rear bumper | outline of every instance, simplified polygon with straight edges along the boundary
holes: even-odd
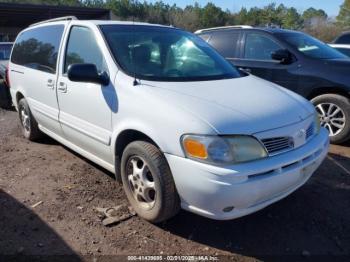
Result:
[[[247,215],[263,208],[287,196],[304,184],[319,166],[327,155],[329,144],[328,132],[322,128],[319,134],[310,140],[307,144],[292,151],[265,159],[253,162],[236,165],[229,167],[219,167],[205,164],[188,159],[167,154],[165,154],[173,174],[176,186],[181,199],[181,204],[182,208],[206,217],[219,220],[228,220]],[[224,208],[234,207],[231,211],[223,211]]]

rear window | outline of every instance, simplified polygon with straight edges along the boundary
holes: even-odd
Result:
[[[9,60],[10,54],[11,54],[12,44],[1,44],[0,42],[0,60]]]
[[[56,73],[56,67],[59,47],[64,28],[64,25],[52,25],[50,26],[45,26],[31,29],[20,34],[20,36],[18,37],[14,46],[11,58],[11,62],[20,65],[28,67],[34,69],[50,73]]]
[[[240,33],[237,31],[234,32],[230,31],[224,31],[220,32],[214,32],[211,36],[210,41],[209,39],[209,44],[213,46],[220,54],[226,58],[234,58],[235,56],[235,52],[237,44],[239,39]]]

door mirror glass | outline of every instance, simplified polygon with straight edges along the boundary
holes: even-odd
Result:
[[[280,61],[282,63],[289,63],[291,60],[291,54],[288,50],[284,49],[280,49],[273,52],[272,51],[271,58],[274,60]]]
[[[95,64],[73,64],[68,67],[68,79],[75,82],[87,82],[100,84],[105,86],[109,84],[109,77],[106,72],[100,73],[99,74]]]

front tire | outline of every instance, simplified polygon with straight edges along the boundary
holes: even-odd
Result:
[[[162,152],[157,147],[150,143],[142,141],[136,141],[129,144],[123,152],[121,163],[121,175],[124,190],[130,203],[138,215],[142,218],[153,223],[158,223],[166,220],[177,214],[180,208],[180,201],[176,190],[174,181],[168,164]]]
[[[350,139],[350,103],[349,99],[343,96],[335,94],[325,94],[316,97],[310,101],[315,105],[317,111],[320,116],[321,124],[324,127],[328,129],[331,143],[336,144],[340,144]]]
[[[18,110],[20,122],[21,122],[22,132],[25,138],[31,141],[35,141],[42,137],[42,133],[39,129],[37,121],[35,119],[32,114],[28,104],[25,98],[22,98],[18,103]]]

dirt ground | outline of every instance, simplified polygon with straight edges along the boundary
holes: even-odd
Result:
[[[222,222],[210,220],[184,211],[168,222],[158,225],[153,225],[134,216],[114,226],[106,227],[102,225],[101,218],[94,208],[99,207],[111,207],[127,203],[121,186],[114,180],[113,175],[76,154],[48,137],[37,143],[27,142],[21,135],[17,112],[0,110],[0,255],[42,255],[46,256],[71,255],[65,258],[88,259],[104,255],[115,260],[115,255],[212,255],[237,261],[272,260],[283,261],[287,258],[293,260],[318,260],[332,256],[339,259],[350,260],[350,144],[342,146],[332,146],[331,151],[325,162],[306,185],[285,199],[257,213],[235,220]]]

